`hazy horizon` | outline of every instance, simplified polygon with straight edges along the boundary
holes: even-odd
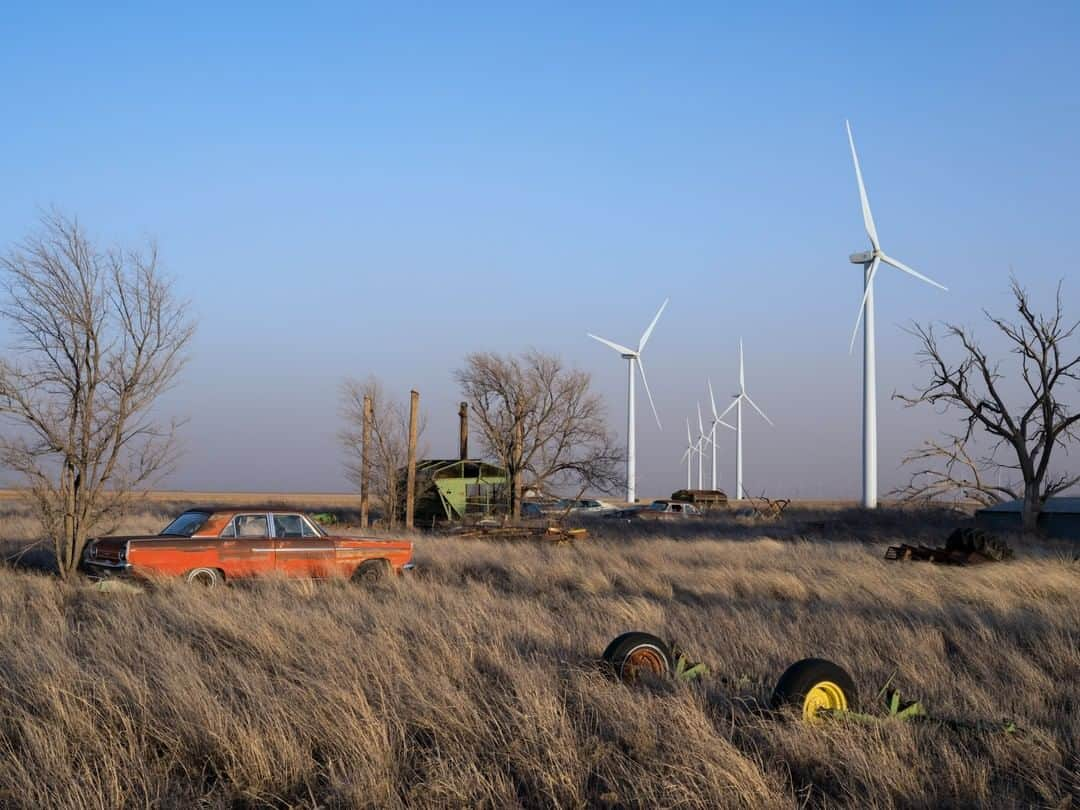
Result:
[[[856,499],[861,475],[861,345],[847,353],[863,284],[847,255],[868,248],[843,122],[850,118],[881,240],[888,252],[950,288],[945,294],[884,266],[876,281],[880,480],[882,495],[907,479],[900,458],[957,420],[890,399],[924,378],[903,323],[947,320],[976,326],[990,348],[999,346],[980,310],[1010,316],[1009,274],[1013,271],[1043,309],[1064,277],[1066,313],[1080,319],[1077,272],[1067,264],[1076,238],[1078,9],[1031,9],[999,4],[947,11],[922,3],[891,13],[850,4],[813,9],[692,6],[673,12],[572,8],[559,14],[494,7],[417,12],[331,7],[310,11],[237,11],[195,4],[171,11],[110,11],[60,4],[9,11],[0,66],[9,122],[3,134],[0,250],[36,230],[39,210],[52,205],[82,221],[99,244],[133,245],[150,234],[200,322],[187,370],[158,411],[190,419],[181,434],[186,451],[164,487],[194,490],[347,492],[337,435],[341,380],[374,374],[404,402],[411,387],[420,390],[432,456],[456,456],[458,392],[451,375],[469,351],[547,350],[590,372],[620,436],[625,430],[625,363],[585,332],[633,344],[665,297],[672,298],[643,356],[664,431],[658,431],[639,385],[637,433],[639,495],[664,495],[685,484],[685,420],[707,405],[707,377],[723,409],[736,387],[738,339],[745,341],[747,389],[776,427],[744,412],[746,489],[776,497]],[[724,433],[720,488],[734,488],[734,434]],[[1057,468],[1078,465],[1059,451]]]

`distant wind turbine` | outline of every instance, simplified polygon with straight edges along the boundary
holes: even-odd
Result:
[[[743,468],[742,461],[742,404],[745,400],[769,425],[773,426],[772,422],[766,415],[753,401],[746,392],[742,341],[740,337],[739,346],[739,392],[734,395],[734,400],[720,416],[720,420],[734,408],[736,412],[736,499],[742,499],[746,497],[742,481],[743,479],[742,472]]]
[[[715,491],[718,487],[717,456],[717,450],[716,431],[718,427],[722,426],[734,431],[735,427],[722,420],[718,414],[711,380],[707,380],[710,399],[710,405],[713,418],[710,428],[709,435],[712,446],[712,489]]]
[[[697,403],[697,411],[699,430],[699,445],[702,449],[699,452],[698,467],[698,490],[703,489],[704,466],[704,447],[709,441],[704,429],[700,402]]]
[[[632,504],[636,502],[635,469],[635,365],[637,366],[653,413],[658,426],[662,431],[662,426],[651,395],[641,358],[641,354],[661,315],[669,302],[666,298],[642,336],[636,350],[595,335],[588,333],[589,337],[619,352],[622,358],[628,361],[627,447],[626,469],[627,487],[627,501]]]
[[[874,309],[873,283],[878,267],[883,262],[941,290],[948,290],[944,286],[917,272],[905,264],[885,254],[880,245],[869,203],[853,138],[850,123],[845,121],[859,192],[865,228],[871,244],[871,251],[852,254],[849,258],[852,263],[862,265],[864,273],[864,291],[851,341],[849,351],[853,351],[854,344],[861,320],[864,326],[863,407],[863,488],[862,503],[865,508],[877,508],[876,362],[875,355]]]
[[[687,446],[682,458],[687,464],[687,482],[686,487],[688,490],[692,488],[692,466],[693,456],[695,452],[700,452],[700,441],[695,445],[692,438],[690,422],[689,418],[686,419],[687,437]]]

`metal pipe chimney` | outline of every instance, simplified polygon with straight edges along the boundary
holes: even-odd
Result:
[[[459,409],[459,458],[463,461],[468,459],[468,406],[467,402],[461,402]]]

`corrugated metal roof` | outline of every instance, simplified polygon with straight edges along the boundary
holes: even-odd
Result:
[[[1041,510],[1046,513],[1071,514],[1080,515],[1080,497],[1056,497],[1048,500]],[[1019,499],[995,505],[979,511],[984,512],[1018,512],[1022,511],[1023,502]]]

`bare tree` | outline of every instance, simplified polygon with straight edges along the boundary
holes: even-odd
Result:
[[[175,457],[177,421],[160,424],[150,412],[161,394],[172,386],[185,363],[184,351],[195,329],[186,304],[175,297],[170,280],[160,272],[156,245],[152,243],[142,251],[96,248],[77,221],[55,213],[43,215],[41,234],[27,238],[0,259],[3,294],[0,311],[14,337],[9,357],[0,360],[0,412],[10,428],[0,439],[0,463],[20,474],[26,481],[47,537],[53,541],[59,573],[66,578],[77,566],[88,538],[105,520],[119,516],[133,491],[149,486],[170,467]]]
[[[1011,354],[1017,358],[1022,405],[1013,408],[1007,403],[1006,378],[1001,362],[991,360],[967,328],[945,324],[944,335],[960,347],[959,358],[951,362],[942,350],[933,326],[915,325],[908,331],[919,339],[921,364],[929,369],[929,380],[910,396],[894,395],[910,406],[924,404],[962,411],[965,430],[942,443],[929,443],[909,458],[910,462],[937,462],[916,471],[906,491],[909,496],[931,497],[958,490],[989,504],[1007,497],[1023,499],[1023,530],[1033,531],[1046,499],[1079,483],[1080,476],[1051,472],[1052,451],[1075,440],[1080,413],[1073,413],[1063,399],[1065,385],[1080,380],[1080,355],[1070,356],[1066,347],[1080,324],[1065,321],[1060,283],[1050,315],[1035,314],[1027,293],[1014,278],[1011,288],[1019,318],[1015,323],[985,312],[987,318],[1008,341]],[[996,481],[997,470],[1006,470],[1020,479],[1020,486]],[[982,438],[990,439],[987,452],[974,456],[967,447]],[[1010,461],[998,461],[999,454],[1007,454]]]
[[[409,412],[405,405],[390,398],[379,380],[372,375],[364,380],[346,379],[341,386],[342,415],[346,423],[339,435],[346,452],[345,468],[347,479],[359,488],[363,471],[363,445],[364,397],[371,397],[371,446],[372,458],[368,460],[369,482],[372,492],[381,505],[388,525],[394,526],[404,509],[405,491],[398,472],[407,465],[409,429]],[[422,435],[426,420],[421,415],[417,435]]]
[[[479,353],[469,354],[455,376],[479,424],[485,450],[506,468],[511,481],[511,511],[514,518],[519,517],[525,476],[533,486],[542,488],[570,482],[607,493],[624,483],[618,467],[623,458],[607,428],[603,400],[591,391],[591,378],[587,372],[565,368],[559,358],[532,350],[519,356]]]

